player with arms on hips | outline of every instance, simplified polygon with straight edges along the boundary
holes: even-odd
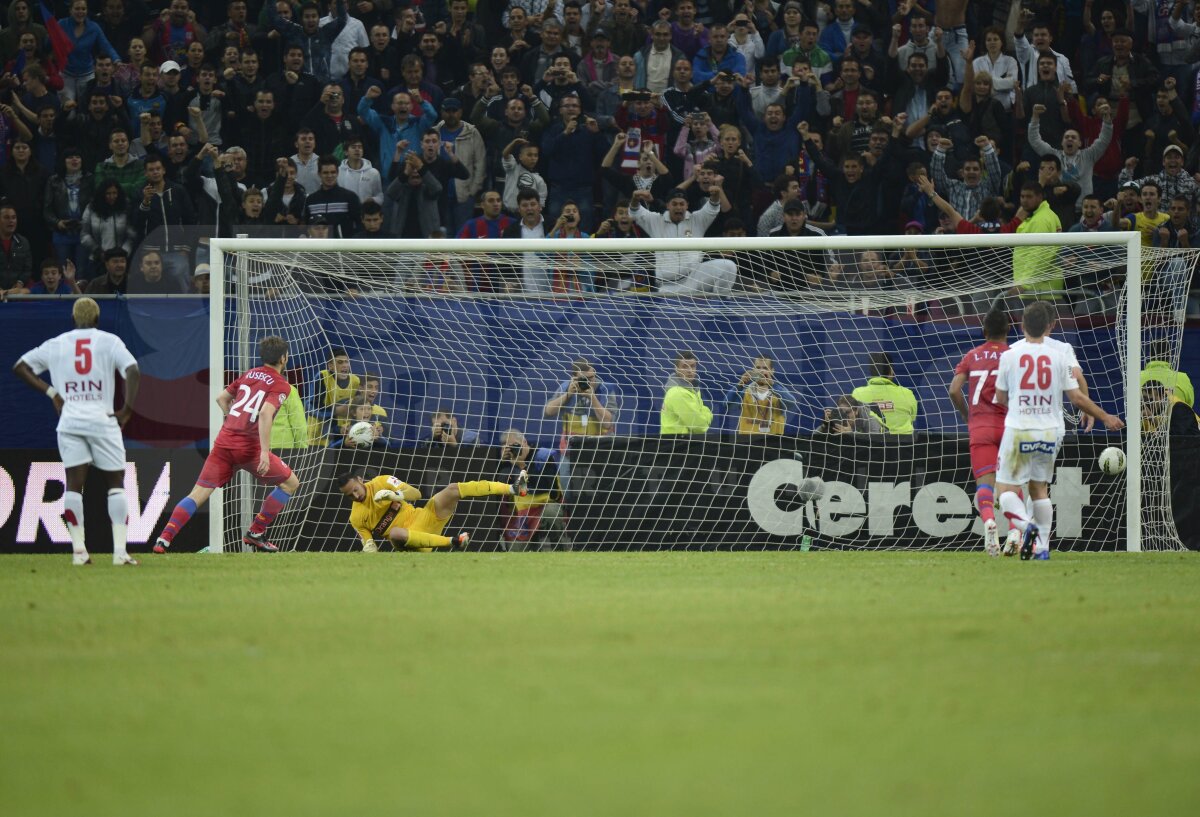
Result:
[[[14,373],[28,385],[50,398],[60,416],[57,426],[58,446],[66,474],[63,518],[72,542],[74,565],[91,564],[86,547],[82,490],[91,464],[106,474],[108,511],[112,527],[114,565],[137,565],[127,552],[128,505],[124,487],[126,459],[121,431],[131,416],[141,377],[137,363],[120,338],[97,328],[100,311],[96,300],[80,297],[73,306],[74,329],[49,340],[22,356],[14,367]],[[120,371],[125,381],[124,406],[114,413],[115,371]],[[38,376],[49,370],[51,385]]]
[[[421,491],[393,476],[381,475],[367,481],[356,471],[345,472],[334,479],[334,487],[353,501],[349,522],[362,539],[364,552],[378,552],[378,541],[389,541],[395,549],[423,550],[451,547],[461,550],[469,545],[469,535],[462,531],[452,538],[441,534],[450,520],[460,499],[485,496],[526,496],[528,491],[528,474],[523,469],[512,484],[495,481],[474,481],[453,483],[435,494],[419,509],[410,504],[421,499]]]
[[[1054,520],[1048,487],[1053,477],[1055,459],[1065,431],[1062,401],[1063,393],[1079,409],[1103,423],[1108,430],[1116,431],[1125,426],[1120,419],[1105,412],[1083,393],[1072,373],[1071,360],[1059,346],[1046,344],[1044,340],[1053,323],[1053,308],[1047,302],[1035,302],[1025,309],[1022,324],[1025,338],[1014,344],[1001,355],[995,387],[997,404],[1007,406],[1004,432],[998,454],[996,489],[1000,494],[1000,507],[1014,529],[1022,534],[1020,553],[1022,559],[1049,559],[1049,536]],[[1028,516],[1016,490],[1026,482],[1032,502],[1032,520]]]
[[[293,391],[283,374],[288,358],[288,344],[282,337],[268,336],[260,342],[260,355],[263,365],[250,370],[232,382],[216,399],[225,419],[191,493],[177,504],[153,548],[154,553],[165,553],[179,531],[209,498],[214,490],[227,484],[239,470],[245,470],[262,483],[276,486],[261,506],[242,542],[257,551],[275,552],[279,549],[265,538],[267,529],[299,487],[299,481],[290,468],[270,450],[271,428],[276,412]]]
[[[994,491],[997,454],[1004,430],[1006,407],[995,401],[995,386],[1001,354],[1008,349],[1007,336],[1009,321],[1005,311],[994,308],[984,316],[983,331],[985,342],[968,352],[957,365],[949,389],[950,400],[968,425],[971,466],[976,485],[975,504],[984,526],[985,551],[991,556],[999,556],[1000,546],[994,512]],[[963,386],[968,386],[969,397],[964,399]]]

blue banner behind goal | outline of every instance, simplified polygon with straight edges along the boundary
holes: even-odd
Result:
[[[547,444],[560,434],[556,419],[543,417],[543,404],[568,377],[572,359],[586,357],[618,398],[617,435],[657,434],[664,383],[678,351],[689,350],[699,357],[699,385],[715,415],[712,432],[736,430],[736,421],[721,400],[758,354],[769,354],[775,361],[776,381],[796,395],[801,411],[788,417],[788,433],[815,431],[835,398],[867,382],[872,352],[888,352],[895,368],[897,382],[914,390],[921,408],[915,428],[937,433],[966,431],[946,398],[946,389],[960,356],[981,341],[977,320],[918,320],[903,314],[890,316],[804,309],[791,303],[762,297],[686,300],[650,296],[547,300],[404,298],[310,299],[305,302],[317,312],[325,337],[298,336],[289,340],[304,352],[292,358],[317,362],[328,344],[347,348],[355,371],[372,370],[384,377],[383,404],[399,439],[415,442],[425,430],[429,413],[437,406],[449,406],[489,444],[504,428],[519,427],[531,438]],[[1112,325],[1077,324],[1068,319],[1061,323],[1055,335],[1074,344],[1089,378],[1092,397],[1111,411],[1124,412],[1117,336]]]
[[[266,327],[279,332],[279,314],[312,309],[323,331],[317,335],[300,326],[291,336],[294,383],[311,382],[334,344],[348,348],[354,372],[375,371],[385,378],[379,404],[388,412],[397,441],[415,442],[426,429],[428,412],[440,404],[451,407],[490,444],[498,432],[515,425],[543,444],[558,438],[557,421],[543,416],[542,406],[566,377],[573,358],[588,357],[618,397],[617,434],[656,434],[663,386],[677,351],[692,350],[700,359],[700,385],[716,414],[713,432],[733,430],[735,421],[719,402],[757,354],[770,354],[776,361],[777,381],[795,394],[802,410],[788,419],[788,432],[815,431],[834,398],[866,382],[871,352],[889,352],[900,383],[915,390],[921,409],[915,428],[936,433],[965,430],[945,399],[946,388],[960,355],[980,341],[975,322],[800,310],[787,302],[755,297],[684,301],[669,298],[620,296],[579,300],[506,300],[421,298],[283,299],[255,301],[249,312],[249,336],[256,341]],[[130,445],[163,448],[202,445],[208,437],[208,306],[205,298],[103,300],[100,327],[119,334],[138,358],[144,373],[139,411],[126,433]],[[1092,396],[1109,410],[1124,414],[1117,336],[1112,326],[1077,324],[1067,318],[1055,335],[1074,344],[1091,382]],[[70,300],[5,304],[5,331],[0,338],[0,356],[9,361],[71,326]],[[0,448],[54,446],[54,413],[30,410],[22,389],[0,389],[0,412],[22,421],[0,427]],[[227,368],[238,368],[231,342]]]

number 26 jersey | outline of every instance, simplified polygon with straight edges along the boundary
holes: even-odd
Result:
[[[1062,397],[1065,391],[1080,388],[1072,372],[1072,361],[1065,350],[1057,345],[1020,340],[1001,355],[995,390],[1007,392],[1008,409],[1005,420],[1006,428],[1022,429],[1055,430],[1061,435],[1064,431],[1064,423]]]

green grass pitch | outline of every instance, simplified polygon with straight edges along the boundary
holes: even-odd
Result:
[[[815,553],[502,554],[146,556],[140,568],[71,568],[68,557],[0,557],[0,812],[16,817],[173,815],[796,815],[1195,815],[1200,808],[1200,559],[1191,554],[1057,555],[1047,564],[963,554]]]

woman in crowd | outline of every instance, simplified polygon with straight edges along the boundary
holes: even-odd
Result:
[[[123,249],[127,255],[132,253],[135,238],[126,197],[122,188],[114,179],[102,184],[84,211],[82,219],[81,242],[90,259],[97,265],[105,252],[112,249]]]
[[[114,72],[114,82],[124,98],[134,93],[139,87],[142,67],[147,64],[148,52],[144,41],[140,38],[135,37],[130,42],[127,52],[128,60],[124,62],[119,62]]]

